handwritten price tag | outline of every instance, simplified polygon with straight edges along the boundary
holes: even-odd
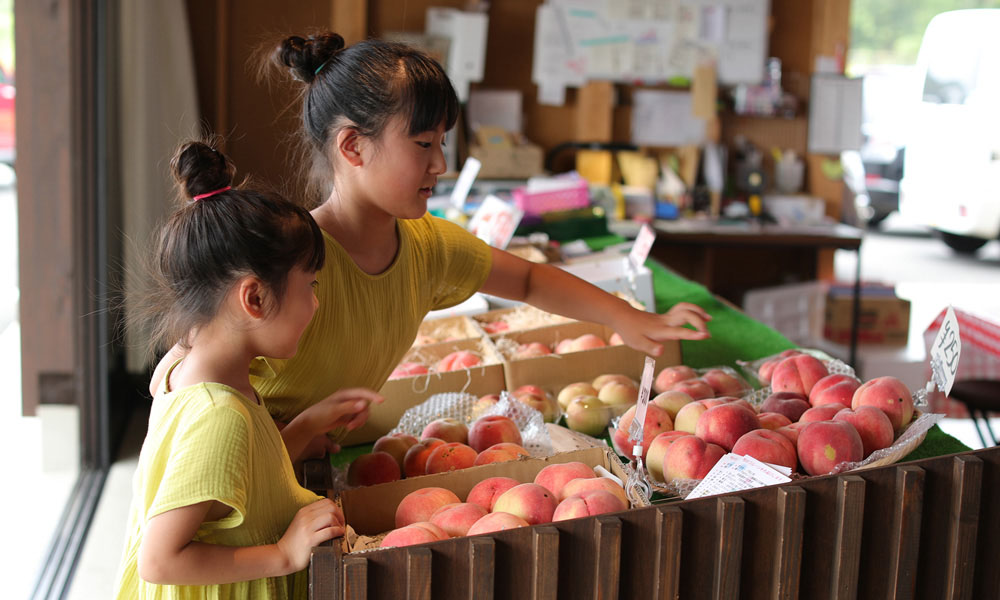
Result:
[[[641,377],[640,386],[635,415],[628,429],[629,437],[631,440],[635,441],[636,445],[641,445],[643,440],[644,422],[646,415],[655,366],[655,360],[646,355],[645,359],[643,372]]]
[[[636,269],[644,264],[655,241],[656,235],[652,228],[647,224],[643,224],[628,256],[630,262]]]
[[[945,395],[949,394],[956,376],[961,352],[961,342],[958,322],[953,310],[949,305],[938,333],[934,341],[930,351],[931,356],[930,361],[932,372],[932,379],[937,386]]]
[[[492,246],[503,249],[508,245],[523,215],[523,211],[493,195],[488,195],[470,221],[468,227],[472,233]]]

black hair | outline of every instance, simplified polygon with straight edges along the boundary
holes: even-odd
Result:
[[[208,144],[201,142],[188,142],[180,148],[171,161],[171,168],[179,189],[182,207],[172,214],[160,230],[157,247],[148,269],[153,280],[139,318],[152,322],[151,351],[179,343],[187,347],[189,334],[215,317],[225,296],[237,280],[250,274],[259,278],[270,292],[268,310],[276,308],[285,291],[289,272],[296,267],[317,272],[325,262],[325,245],[321,231],[310,214],[304,209],[271,192],[248,189],[233,183],[234,166],[226,156]]]
[[[331,31],[305,37],[293,36],[284,39],[272,55],[273,62],[290,70],[294,78],[305,83],[302,102],[303,136],[313,151],[313,187],[329,176],[328,146],[341,126],[350,125],[365,137],[378,138],[392,117],[402,115],[407,118],[406,127],[410,136],[434,129],[443,122],[448,130],[456,124],[460,108],[457,94],[441,65],[421,51],[402,43],[371,39],[346,47],[343,37]]]

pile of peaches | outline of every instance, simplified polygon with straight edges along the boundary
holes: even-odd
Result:
[[[380,547],[404,546],[470,535],[475,535],[538,524],[621,511],[628,509],[627,497],[621,486],[611,479],[597,476],[591,467],[580,461],[548,465],[540,470],[532,482],[524,483],[508,477],[490,477],[476,484],[469,492],[464,502],[452,491],[441,487],[429,487],[410,492],[399,504],[395,513],[395,528],[382,539]]]
[[[762,382],[771,384],[770,393],[758,408],[742,397],[716,395],[694,380],[697,372],[685,366],[667,367],[658,374],[654,386],[660,393],[650,401],[644,425],[642,455],[652,478],[668,484],[677,480],[702,479],[727,452],[751,456],[763,462],[782,466],[811,475],[827,474],[840,464],[859,462],[878,450],[891,446],[900,432],[912,419],[914,412],[912,395],[902,382],[892,377],[880,377],[863,383],[849,374],[830,373],[824,361],[797,351],[787,351],[760,366],[759,375]],[[612,442],[619,453],[629,458],[633,455],[627,432],[632,419],[627,412],[612,433]]]
[[[403,477],[412,477],[461,469],[480,465],[514,460],[531,454],[523,447],[521,433],[513,420],[500,414],[478,418],[469,426],[455,418],[441,418],[433,420],[424,427],[419,440],[411,435],[400,433],[383,436],[374,443],[372,452],[356,457],[348,467],[347,480],[350,486],[365,486],[399,480]]]
[[[624,345],[623,339],[615,332],[608,341],[594,334],[589,333],[573,338],[566,338],[561,340],[552,347],[542,342],[533,342],[518,344],[510,354],[510,358],[515,359],[533,358],[553,354],[565,354],[615,345]]]
[[[482,364],[482,357],[474,352],[466,350],[459,350],[446,355],[431,367],[419,362],[407,361],[401,363],[394,368],[388,379],[395,379],[417,375],[427,374],[431,372],[445,372],[474,367]]]

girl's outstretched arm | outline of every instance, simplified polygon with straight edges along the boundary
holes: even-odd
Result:
[[[702,308],[690,303],[678,303],[662,315],[636,309],[627,302],[557,267],[527,261],[494,247],[492,251],[492,269],[481,290],[485,293],[528,303],[546,311],[579,320],[596,322],[607,326],[617,332],[630,347],[657,357],[662,351],[661,342],[674,339],[698,340],[710,338],[706,323],[712,319]]]
[[[369,389],[361,388],[348,388],[336,392],[306,409],[280,430],[292,463],[297,463],[300,459],[309,457],[306,452],[309,447],[317,447],[314,441],[319,435],[332,446],[324,448],[329,451],[335,450],[325,434],[340,426],[352,431],[367,421],[370,403],[380,404],[383,400],[382,396]]]
[[[164,512],[150,519],[141,542],[138,559],[138,573],[141,578],[150,583],[168,585],[212,585],[287,575],[306,568],[312,548],[344,532],[343,515],[338,506],[329,499],[321,499],[300,509],[280,540],[274,544],[245,547],[227,546],[191,541],[203,522],[222,518],[232,511],[230,507],[212,500]]]

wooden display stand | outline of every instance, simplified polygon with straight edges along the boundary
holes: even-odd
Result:
[[[1000,598],[1000,572],[993,563],[1000,552],[1000,505],[992,501],[991,492],[1000,488],[1000,447],[798,481],[787,484],[633,510],[415,546],[344,555],[338,545],[314,548],[310,566],[310,599],[331,598],[725,598]]]

